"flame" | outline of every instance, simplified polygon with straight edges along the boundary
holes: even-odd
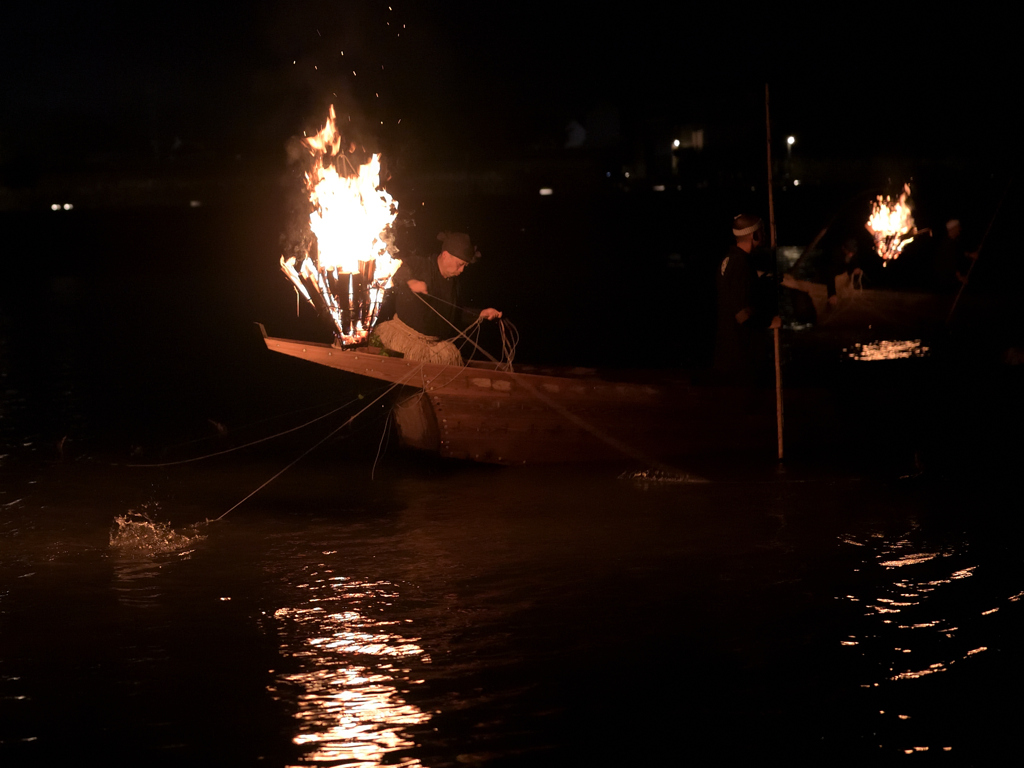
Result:
[[[905,183],[902,193],[894,203],[889,195],[883,199],[880,194],[873,205],[871,214],[865,225],[874,238],[876,251],[885,263],[898,257],[906,245],[913,241],[916,228],[907,199],[910,193],[909,185]]]
[[[356,166],[350,159],[354,144],[342,151],[342,137],[337,128],[333,104],[323,129],[302,142],[312,157],[312,167],[305,177],[312,209],[308,220],[313,243],[297,269],[295,257],[281,260],[281,268],[302,296],[319,310],[329,315],[335,327],[335,334],[344,345],[364,340],[375,320],[382,298],[401,262],[397,259],[391,230],[399,205],[380,185],[380,154],[372,155],[366,163]]]

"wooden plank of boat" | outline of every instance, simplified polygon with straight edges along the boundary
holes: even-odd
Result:
[[[403,386],[393,411],[402,444],[448,457],[503,464],[580,461],[632,458],[638,460],[770,446],[774,435],[772,427],[773,410],[729,407],[747,398],[728,388],[694,387],[682,382],[617,381],[599,377],[589,368],[539,372],[511,372],[491,363],[472,362],[465,367],[438,365],[309,342],[270,337],[260,325],[266,345],[271,350],[321,365]]]

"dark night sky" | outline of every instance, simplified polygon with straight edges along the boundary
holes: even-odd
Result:
[[[765,81],[770,82],[775,135],[797,134],[801,151],[821,156],[889,154],[999,156],[1011,153],[1021,125],[1008,93],[1019,69],[1013,61],[1008,26],[987,18],[941,18],[897,11],[883,28],[863,18],[870,6],[848,11],[844,21],[770,11],[664,10],[662,4],[633,3],[610,10],[584,3],[510,4],[447,2],[434,7],[405,0],[362,2],[263,2],[202,4],[188,1],[162,5],[32,4],[5,10],[0,39],[4,70],[0,124],[0,165],[105,159],[166,154],[177,139],[185,149],[214,156],[281,159],[284,139],[320,124],[329,101],[357,120],[357,138],[395,152],[411,146],[442,158],[467,152],[504,154],[563,141],[566,122],[602,112],[618,112],[626,130],[641,130],[658,121],[710,126],[717,134],[760,135]]]

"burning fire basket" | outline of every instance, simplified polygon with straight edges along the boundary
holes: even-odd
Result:
[[[309,215],[310,245],[297,268],[297,257],[281,258],[281,267],[301,296],[332,322],[337,344],[345,346],[363,343],[376,320],[384,293],[391,285],[391,280],[401,263],[394,246],[392,228],[399,205],[380,185],[380,154],[372,155],[365,164],[355,166],[341,148],[342,137],[337,129],[335,111],[332,105],[325,127],[314,136],[303,139],[302,144],[310,153],[312,164],[305,177],[312,210]]]

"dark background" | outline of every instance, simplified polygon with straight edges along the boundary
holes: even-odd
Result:
[[[875,18],[867,5],[817,12],[632,4],[607,10],[594,5],[373,2],[185,3],[156,7],[70,3],[5,7],[0,32],[0,217],[4,333],[19,349],[17,369],[46,357],[45,344],[72,345],[97,376],[93,395],[114,404],[144,395],[153,377],[174,377],[189,358],[198,384],[179,393],[200,402],[226,372],[255,381],[267,376],[267,355],[251,337],[251,322],[263,321],[274,335],[329,340],[331,332],[305,308],[296,319],[294,293],[277,267],[307,209],[301,165],[287,159],[296,138],[320,129],[333,103],[346,137],[367,151],[383,151],[388,189],[400,203],[396,240],[403,252],[435,249],[438,229],[470,231],[485,257],[465,275],[467,304],[502,308],[521,330],[519,361],[654,367],[706,366],[713,338],[713,268],[729,243],[729,219],[742,210],[768,215],[765,115],[766,82],[770,89],[774,198],[780,245],[804,246],[827,224],[833,241],[862,227],[872,197],[912,184],[917,225],[941,230],[947,218],[958,217],[975,245],[989,232],[971,291],[1015,291],[1023,272],[1014,246],[1022,202],[1016,183],[1021,118],[1010,94],[1018,72],[1010,26],[969,7],[955,16],[891,7]],[[129,364],[145,345],[172,340],[180,360],[146,351],[156,369]],[[1024,342],[1005,326],[995,347]],[[217,384],[232,403],[240,387]]]
[[[885,16],[875,16],[867,4],[812,14],[778,8],[762,11],[635,4],[607,9],[576,3],[520,4],[514,8],[467,2],[428,3],[382,2],[178,3],[157,9],[124,3],[102,8],[87,3],[19,4],[5,10],[1,33],[4,67],[0,155],[7,185],[30,182],[41,169],[99,169],[118,165],[169,162],[282,163],[285,140],[322,125],[328,103],[336,103],[355,139],[383,150],[409,171],[516,160],[565,148],[569,121],[577,120],[588,134],[580,149],[616,148],[631,161],[639,146],[686,126],[705,128],[705,148],[751,161],[750,174],[764,166],[764,83],[771,83],[775,152],[782,154],[786,134],[795,134],[798,158],[1008,161],[1016,158],[1020,118],[1006,90],[1019,70],[1014,60],[1012,30],[991,15],[966,7],[954,15],[887,7]]]

